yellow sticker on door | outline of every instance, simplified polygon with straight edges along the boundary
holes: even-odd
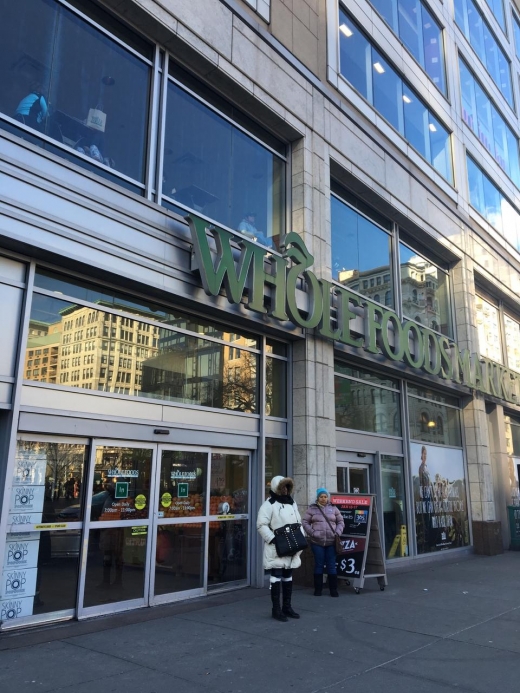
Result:
[[[172,496],[170,493],[166,492],[162,495],[161,500],[161,505],[166,508],[170,507],[170,506],[172,502]]]
[[[146,506],[146,497],[142,494],[140,494],[136,496],[135,501],[135,508],[138,510],[143,510]]]

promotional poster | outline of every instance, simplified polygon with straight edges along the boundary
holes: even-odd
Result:
[[[411,460],[413,475],[414,507],[417,541],[417,552],[421,554],[461,547],[469,545],[469,529],[465,475],[462,450],[419,443],[411,443]]]

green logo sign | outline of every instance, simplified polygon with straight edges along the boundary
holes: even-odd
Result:
[[[211,296],[218,296],[223,289],[231,304],[243,302],[249,310],[268,315],[281,322],[288,321],[302,328],[315,329],[322,337],[375,354],[382,354],[391,361],[405,363],[410,367],[445,380],[449,380],[511,403],[520,403],[520,374],[466,349],[461,350],[455,342],[409,320],[401,321],[394,312],[364,300],[347,289],[317,277],[311,270],[314,260],[300,237],[293,231],[284,237],[280,256],[227,230],[211,224],[192,213],[188,218],[193,242],[194,256],[205,292]],[[307,307],[300,306],[297,299],[297,287],[300,283],[306,286]],[[362,315],[364,319],[364,335],[354,331],[353,324]],[[235,260],[235,243],[241,251]],[[270,266],[265,262],[269,255]],[[208,232],[215,243],[210,242]]]
[[[128,492],[129,482],[116,482],[115,489],[115,498],[118,499],[123,499],[128,497]]]
[[[178,487],[178,497],[181,498],[187,498],[189,495],[189,484],[187,483],[179,483],[177,489]]]

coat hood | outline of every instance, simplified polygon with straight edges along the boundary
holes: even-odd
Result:
[[[278,495],[282,495],[281,490],[285,487],[287,487],[289,496],[292,496],[293,491],[294,487],[294,481],[289,477],[284,477],[280,475],[274,477],[271,481],[271,485],[270,487],[272,492]]]

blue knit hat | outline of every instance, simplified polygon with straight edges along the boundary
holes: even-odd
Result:
[[[320,488],[318,488],[316,492],[316,498],[318,498],[320,494],[324,493],[328,496],[330,495],[327,489],[322,487]]]

